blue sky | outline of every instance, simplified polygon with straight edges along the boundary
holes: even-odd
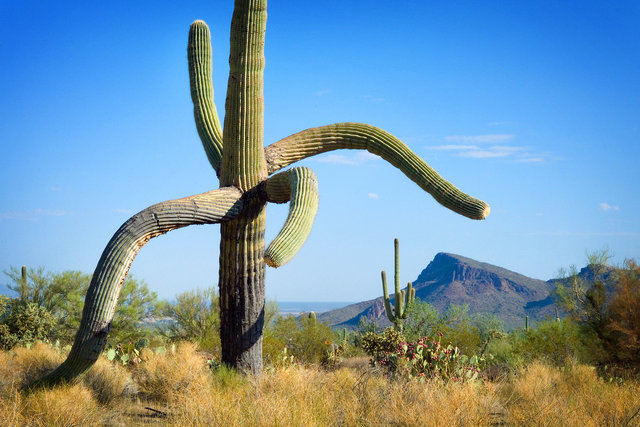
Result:
[[[423,2],[344,1],[300,2],[273,0],[268,7],[265,85],[265,144],[306,128],[343,121],[370,122],[398,136],[442,175],[464,191],[488,202],[493,211],[486,221],[472,221],[448,211],[382,159],[359,152],[339,151],[303,161],[319,176],[320,207],[312,233],[299,254],[285,267],[267,270],[267,297],[283,301],[357,301],[380,296],[379,271],[393,268],[393,237],[400,238],[402,281],[414,280],[437,252],[446,251],[488,262],[540,279],[551,279],[560,267],[585,265],[585,252],[608,247],[618,261],[640,255],[640,202],[636,192],[640,179],[640,5],[634,1],[576,3],[548,1],[497,2],[445,1]],[[218,184],[196,134],[189,94],[186,49],[189,23],[203,18],[213,30],[215,100],[222,116],[228,68],[228,41],[232,2],[113,1],[60,3],[10,0],[0,3],[0,143],[3,151],[0,160],[0,269],[24,264],[59,271],[70,269],[92,272],[108,239],[130,215],[152,204],[217,188]],[[217,285],[219,231],[216,225],[177,230],[149,242],[134,261],[131,272],[164,297],[197,287]],[[287,206],[268,206],[267,241],[273,238],[283,223]]]

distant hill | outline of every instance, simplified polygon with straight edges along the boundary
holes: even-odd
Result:
[[[416,297],[431,304],[442,313],[452,304],[460,305],[468,304],[472,313],[492,313],[502,319],[506,328],[513,328],[524,324],[525,315],[529,315],[531,321],[538,321],[555,314],[554,304],[550,294],[555,288],[555,282],[534,279],[500,267],[461,256],[447,253],[438,253],[413,283],[416,293]],[[382,326],[389,325],[384,309],[384,300],[380,297],[375,299],[354,304],[318,315],[318,319],[336,327],[355,327],[362,315],[375,321]]]

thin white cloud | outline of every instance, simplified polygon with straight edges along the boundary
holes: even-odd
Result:
[[[43,217],[57,217],[69,215],[72,213],[64,210],[51,210],[41,209],[37,209],[24,211],[8,211],[0,213],[0,220],[8,220],[31,221],[37,221]]]
[[[368,196],[373,199],[378,199],[379,197],[380,196],[376,193],[368,193]]]
[[[606,212],[607,211],[618,211],[620,210],[619,206],[615,205],[610,205],[607,203],[603,202],[599,204],[599,205],[602,210]]]
[[[359,151],[353,155],[349,155],[337,154],[331,153],[317,159],[317,161],[325,163],[342,164],[355,166],[360,165],[369,161],[374,160],[379,158],[379,157],[366,151]]]
[[[544,158],[540,157],[523,157],[515,160],[518,162],[533,163],[544,162]]]
[[[426,147],[427,149],[434,150],[475,150],[479,149],[479,147],[474,145],[461,145],[447,144],[449,145],[430,146]]]
[[[489,147],[489,150],[494,151],[515,152],[526,150],[526,147],[516,146],[508,146],[501,145],[497,146],[493,146]]]
[[[319,90],[314,92],[313,94],[317,96],[322,96],[332,92],[331,90],[327,89],[323,90]]]
[[[516,136],[512,134],[486,134],[484,135],[454,135],[446,136],[445,140],[449,142],[476,143],[502,143],[507,142],[513,139]]]
[[[449,151],[460,157],[480,159],[507,158],[513,161],[525,163],[540,163],[545,161],[550,156],[547,154],[529,152],[530,147],[506,145],[517,136],[514,134],[485,134],[483,135],[451,135],[444,138],[449,144],[429,146],[425,147],[426,149],[433,150]],[[494,144],[487,147],[483,144]]]
[[[498,158],[511,156],[513,153],[513,151],[503,150],[474,150],[470,151],[466,151],[459,154],[460,157],[475,158]]]

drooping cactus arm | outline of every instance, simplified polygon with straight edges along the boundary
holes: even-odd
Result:
[[[223,222],[234,218],[241,212],[243,205],[242,193],[234,187],[227,187],[201,194],[156,204],[134,215],[119,228],[105,248],[93,275],[85,300],[80,327],[71,350],[66,360],[61,366],[38,382],[36,386],[73,380],[89,368],[95,361],[103,350],[117,304],[119,294],[131,264],[139,251],[150,239],[175,229],[197,224],[210,224]]]
[[[204,21],[198,20],[191,23],[188,42],[188,59],[191,96],[194,106],[194,114],[197,130],[209,161],[218,174],[222,156],[223,144],[222,131],[214,101],[214,93],[212,81],[212,52],[209,29]]]
[[[292,163],[311,156],[338,149],[363,149],[380,156],[398,168],[408,177],[433,196],[439,203],[457,213],[472,219],[484,219],[490,212],[489,205],[460,191],[452,184],[445,180],[425,162],[397,138],[385,131],[370,125],[355,123],[340,123],[308,129],[283,139],[264,148],[270,174]]]
[[[316,176],[311,169],[304,167],[297,167],[270,177],[265,183],[263,187],[264,198],[268,201],[278,203],[283,203],[290,200],[289,213],[284,225],[280,232],[268,247],[265,253],[265,262],[272,267],[280,267],[292,259],[302,246],[310,233],[315,216],[317,212],[319,199]]]

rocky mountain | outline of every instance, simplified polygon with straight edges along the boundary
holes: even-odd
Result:
[[[452,304],[460,305],[468,304],[472,313],[492,313],[502,319],[506,328],[513,328],[524,324],[525,315],[529,315],[531,321],[543,320],[545,317],[554,315],[555,309],[550,293],[555,287],[555,282],[533,279],[506,269],[458,255],[446,253],[438,253],[413,283],[416,293],[416,297],[431,304],[442,313]],[[355,304],[318,315],[318,319],[337,327],[355,327],[362,315],[375,321],[382,326],[389,324],[384,311],[384,300],[380,297],[375,299]]]

